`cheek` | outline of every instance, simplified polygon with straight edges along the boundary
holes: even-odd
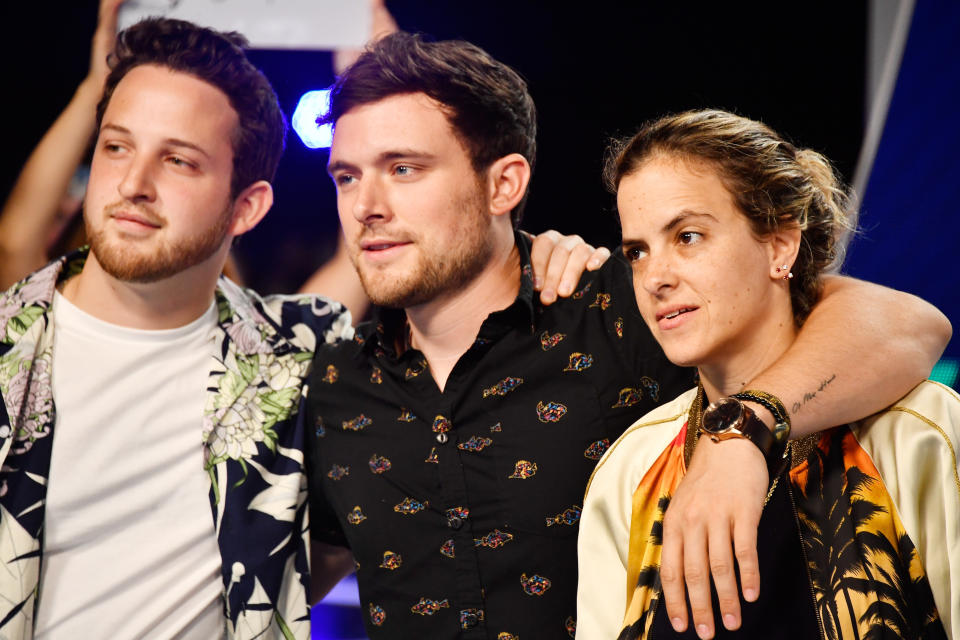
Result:
[[[84,211],[91,213],[98,213],[108,204],[119,199],[116,189],[112,189],[107,186],[102,177],[96,179],[91,175],[83,201],[83,205]],[[111,199],[111,192],[113,197]]]
[[[219,206],[218,211],[223,209],[223,202],[232,202],[230,185],[230,181],[221,174],[204,176],[198,180],[195,176],[182,176],[170,172],[165,175],[158,172],[156,180],[159,189],[168,194],[172,198],[176,198],[185,203],[200,203],[197,194],[202,194],[203,204],[210,206]]]
[[[110,168],[103,163],[99,164],[95,163],[91,165],[86,192],[86,199],[99,197],[110,190],[115,190],[118,180],[115,176],[116,171],[111,171]]]
[[[342,230],[348,236],[350,235],[349,231],[358,224],[351,212],[352,208],[351,200],[348,196],[338,193],[337,198],[337,211]]]
[[[634,290],[636,301],[642,317],[649,328],[653,329],[655,326],[655,321],[654,302],[651,295],[643,288],[639,281],[639,276],[634,273]]]

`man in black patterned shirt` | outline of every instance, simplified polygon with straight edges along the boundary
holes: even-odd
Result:
[[[376,43],[339,79],[333,91],[331,117],[336,126],[328,170],[337,186],[340,217],[350,255],[370,298],[383,309],[373,322],[359,328],[354,341],[318,349],[305,414],[314,441],[309,462],[315,600],[335,576],[328,570],[353,551],[368,635],[375,638],[571,638],[575,632],[576,534],[584,489],[592,468],[610,442],[659,401],[672,398],[692,384],[692,375],[669,364],[648,332],[636,308],[628,265],[616,258],[581,279],[572,297],[548,307],[536,299],[527,243],[513,232],[524,204],[535,154],[534,104],[518,74],[464,41],[430,43],[400,32]],[[810,388],[827,368],[846,382],[824,400],[831,418],[812,410],[801,428],[812,430],[835,425],[837,405],[851,401],[862,416],[895,399],[924,375],[913,366],[873,376],[837,348],[822,354],[801,339],[761,388],[779,393]],[[872,321],[908,303],[920,334],[938,322],[936,312],[897,293],[846,281],[831,288],[802,332],[810,336],[835,325],[853,304],[868,309]],[[875,323],[846,341],[873,364],[887,360],[914,361],[918,347],[934,361],[942,344],[903,343],[901,325]],[[726,469],[734,504],[741,469]],[[864,408],[860,395],[874,396]]]

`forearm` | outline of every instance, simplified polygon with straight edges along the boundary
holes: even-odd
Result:
[[[746,388],[764,390],[781,398],[793,422],[791,437],[796,438],[865,417],[892,404],[928,375],[949,340],[951,328],[945,317],[931,305],[911,295],[849,278],[831,277],[826,280],[823,297],[805,323],[792,346],[775,364],[747,384]]]
[[[82,160],[95,126],[95,112],[100,90],[95,81],[88,79],[79,86],[69,104],[42,138],[26,162],[0,214],[0,245],[8,252],[40,257],[41,263],[45,262],[45,242],[75,170]]]

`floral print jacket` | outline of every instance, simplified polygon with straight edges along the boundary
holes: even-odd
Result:
[[[260,297],[221,277],[216,292],[218,318],[200,437],[210,485],[211,512],[221,554],[225,631],[228,638],[310,638],[307,511],[303,448],[304,432],[298,411],[306,375],[318,340],[332,341],[353,336],[348,313],[337,303],[306,296]],[[80,272],[87,254],[83,250],[66,256],[27,277],[0,296],[0,565],[0,638],[31,638],[35,609],[41,593],[42,532],[55,417],[51,386],[53,324],[49,311],[57,284]]]

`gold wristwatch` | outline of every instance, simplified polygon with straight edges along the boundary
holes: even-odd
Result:
[[[702,415],[700,432],[716,442],[734,438],[741,438],[749,440],[759,448],[766,461],[771,482],[782,472],[786,462],[786,450],[790,429],[789,425],[778,421],[773,431],[747,406],[739,399],[734,397],[725,397],[709,405]]]

